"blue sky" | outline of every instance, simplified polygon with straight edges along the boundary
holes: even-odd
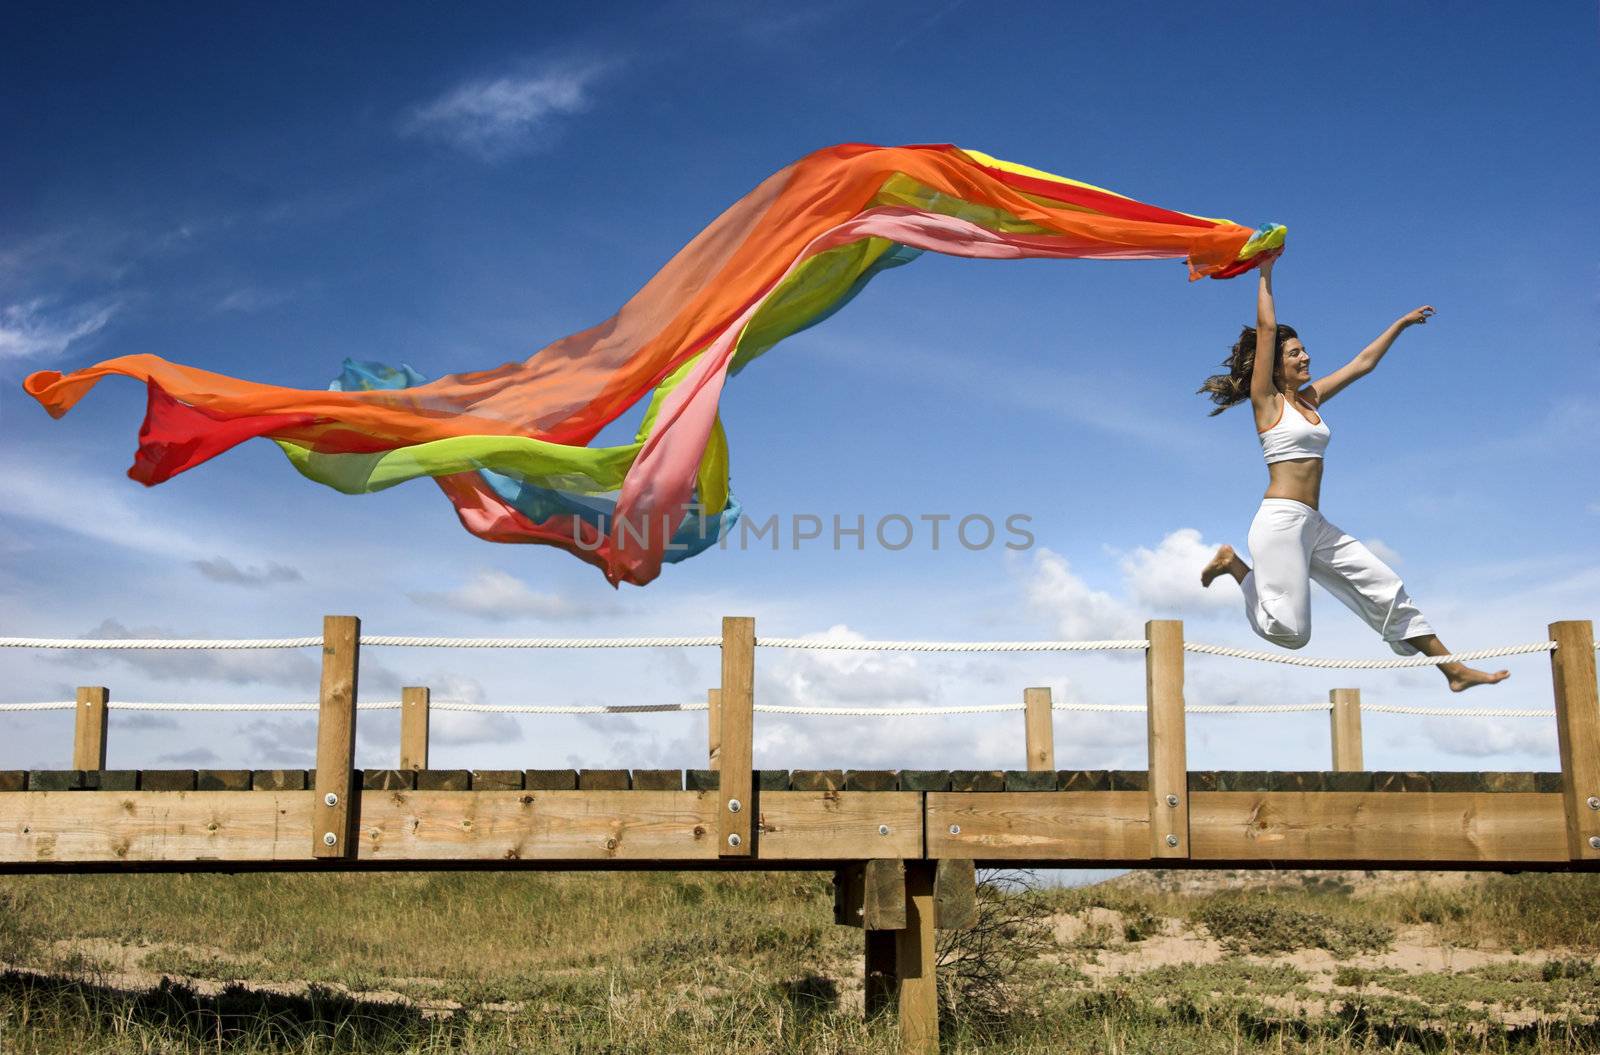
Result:
[[[314,632],[325,611],[361,614],[372,632],[542,635],[714,632],[721,614],[756,615],[761,633],[952,639],[1121,636],[1151,617],[1183,617],[1193,638],[1257,648],[1232,585],[1197,590],[1198,556],[1224,540],[1241,546],[1266,477],[1246,413],[1210,418],[1194,390],[1253,312],[1252,282],[1187,284],[1179,263],[917,261],[733,380],[724,400],[736,493],[754,517],[1028,516],[1036,545],[1024,552],[951,546],[836,552],[826,544],[705,554],[621,593],[564,553],[476,541],[429,484],[346,498],[303,482],[268,443],[255,442],[150,491],[123,478],[144,404],[140,386],[109,381],[57,423],[21,393],[22,376],[139,351],[275,384],[323,388],[345,357],[409,363],[429,376],[513,360],[608,315],[706,222],[777,167],[833,141],[956,142],[1183,210],[1291,228],[1278,280],[1281,317],[1301,330],[1317,373],[1353,354],[1401,312],[1431,302],[1438,318],[1404,336],[1378,372],[1332,402],[1325,514],[1389,556],[1447,643],[1460,649],[1538,640],[1551,619],[1600,616],[1600,494],[1595,486],[1597,242],[1592,153],[1600,95],[1593,5],[1350,4],[1310,17],[1297,5],[982,8],[687,3],[474,8],[294,6],[184,15],[13,5],[0,48],[0,495],[0,634],[290,635]],[[1142,672],[1129,658],[797,656],[761,653],[761,694],[769,702],[925,704],[1014,701],[1033,683],[1079,702],[1137,702]],[[715,680],[715,655],[373,652],[362,669],[369,698],[414,683],[489,703],[683,702]],[[104,683],[125,700],[312,699],[315,654],[96,660],[14,652],[0,656],[8,700],[63,698],[76,683]],[[1020,766],[1021,717],[760,721],[756,761],[765,766]],[[436,765],[699,765],[701,718],[440,719]],[[307,765],[310,724],[270,718],[167,718],[113,715],[112,765]],[[1368,717],[1371,768],[1556,768],[1556,741],[1548,722]],[[1190,702],[1311,702],[1348,683],[1374,702],[1454,703],[1431,670],[1342,675],[1192,658]],[[1315,717],[1193,719],[1192,768],[1311,768],[1326,763],[1326,719]],[[1137,716],[1058,715],[1061,766],[1142,766],[1145,734]],[[70,733],[65,716],[1,716],[0,768],[66,765]],[[1389,656],[1365,627],[1319,592],[1310,655]],[[1548,662],[1533,656],[1473,705],[1548,707]],[[393,721],[363,718],[362,762],[383,765],[395,753]]]

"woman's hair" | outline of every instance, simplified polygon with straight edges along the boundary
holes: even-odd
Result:
[[[1232,406],[1249,398],[1251,380],[1256,354],[1257,331],[1254,326],[1245,326],[1223,365],[1227,372],[1209,376],[1196,393],[1207,393],[1217,406],[1209,413],[1213,416]],[[1292,327],[1281,323],[1277,326],[1273,368],[1274,378],[1281,363],[1285,341],[1299,336]]]

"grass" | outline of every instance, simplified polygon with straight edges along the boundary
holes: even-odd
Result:
[[[832,925],[830,877],[813,873],[679,874],[400,873],[372,874],[55,876],[0,879],[0,958],[17,969],[0,976],[0,1050],[9,1055],[232,1052],[247,1055],[364,1052],[404,1055],[522,1052],[832,1055],[897,1050],[893,1018],[862,1021],[859,932]],[[1115,976],[1092,966],[1096,951],[1048,945],[1007,973],[1008,998],[981,1017],[947,1019],[945,1051],[1008,1055],[1086,1051],[1202,1055],[1244,1052],[1546,1052],[1600,1049],[1600,1032],[1580,1016],[1600,1014],[1599,932],[1580,907],[1600,893],[1600,876],[1522,875],[1443,889],[1402,889],[1361,897],[1334,883],[1291,891],[1183,897],[1112,886],[1022,894],[1052,914],[1109,908],[1122,922],[1095,942],[1126,953],[1179,926],[1202,927],[1240,951],[1216,964],[1139,965]],[[1547,962],[1515,961],[1459,972],[1416,973],[1348,963],[1320,976],[1268,959],[1279,950],[1320,946],[1347,958],[1384,947],[1400,928],[1426,921],[1457,943],[1571,950]],[[1532,1026],[1506,1026],[1489,1005],[1540,1012]]]

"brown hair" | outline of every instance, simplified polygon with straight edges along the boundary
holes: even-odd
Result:
[[[1249,398],[1251,378],[1256,356],[1257,329],[1253,326],[1245,326],[1223,365],[1228,372],[1209,376],[1196,393],[1207,393],[1216,406],[1209,414],[1213,416],[1232,406]],[[1274,354],[1273,372],[1275,378],[1282,359],[1284,343],[1289,339],[1298,339],[1298,334],[1292,327],[1280,323],[1277,327]]]

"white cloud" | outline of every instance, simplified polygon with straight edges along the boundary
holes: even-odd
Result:
[[[119,309],[116,303],[83,304],[57,313],[46,313],[48,302],[45,298],[36,298],[25,303],[12,304],[0,309],[0,358],[20,358],[61,355],[71,344],[102,330]]]
[[[590,104],[590,88],[606,69],[601,64],[570,64],[553,66],[530,76],[506,76],[466,82],[412,111],[401,125],[403,133],[443,142],[489,161],[534,149],[544,143],[555,120],[587,110]]]
[[[614,605],[578,602],[555,595],[535,592],[519,579],[502,571],[486,570],[478,573],[465,584],[452,590],[440,592],[413,592],[408,595],[413,602],[423,607],[460,613],[492,621],[507,621],[524,618],[545,619],[589,618],[615,612]]]
[[[1210,589],[1200,586],[1199,572],[1215,553],[1217,546],[1203,541],[1198,529],[1181,528],[1166,535],[1154,550],[1141,546],[1122,555],[1119,564],[1132,600],[1140,610],[1155,615],[1220,609],[1237,605],[1237,591],[1226,590],[1220,582]]]
[[[1558,744],[1553,722],[1522,719],[1503,719],[1431,718],[1423,728],[1427,741],[1446,754],[1475,758],[1508,755],[1532,756],[1546,759],[1558,756]]]
[[[1067,640],[1089,640],[1135,638],[1140,636],[1140,621],[1127,606],[1107,593],[1094,590],[1072,571],[1067,559],[1047,548],[1035,550],[1032,573],[1025,585],[1027,602],[1032,609],[1053,621],[1061,638]]]
[[[124,481],[113,483],[102,478],[76,474],[57,464],[46,473],[15,463],[0,468],[0,493],[7,495],[3,515],[28,519],[100,542],[162,556],[184,554],[209,548],[203,539],[145,513],[134,499],[140,493]],[[94,516],[84,516],[85,508],[95,510]]]
[[[240,567],[224,557],[192,561],[193,565],[205,578],[216,582],[249,587],[259,587],[283,583],[303,581],[303,577],[299,569],[276,562]]]

